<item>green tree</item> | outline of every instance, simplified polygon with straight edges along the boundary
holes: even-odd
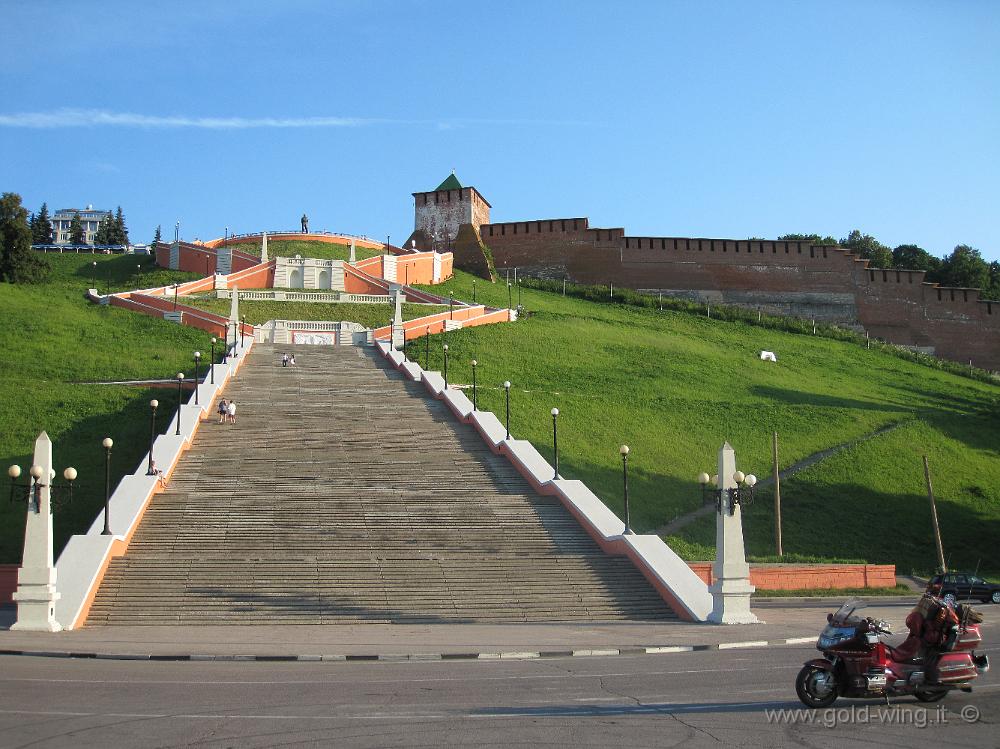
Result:
[[[951,254],[945,257],[942,262],[940,284],[947,286],[973,288],[984,290],[990,286],[990,267],[982,257],[980,251],[967,245],[957,245]]]
[[[0,279],[13,283],[36,282],[43,280],[49,266],[31,249],[32,237],[27,211],[22,207],[20,195],[14,193],[3,193],[0,197]]]
[[[118,206],[112,225],[113,229],[112,236],[113,240],[112,244],[129,245],[129,240],[128,231],[121,206]]]
[[[988,286],[983,291],[983,297],[992,300],[996,300],[1000,301],[1000,262],[994,260],[989,266],[989,279]]]
[[[850,249],[863,259],[867,259],[873,267],[884,268],[893,267],[891,250],[870,235],[864,234],[855,228],[845,239],[839,241],[840,246]]]
[[[892,250],[892,265],[896,268],[911,270],[922,270],[928,273],[927,280],[936,280],[930,276],[939,274],[942,261],[917,245],[909,244],[902,244]]]
[[[113,220],[110,214],[104,216],[99,223],[98,228],[94,237],[94,244],[99,246],[115,244],[114,237],[114,233]]]
[[[155,232],[154,238],[153,239],[152,246],[154,249],[160,243],[161,239],[161,226],[157,225]]]
[[[837,245],[837,240],[830,236],[822,237],[818,234],[802,234],[792,233],[779,236],[777,240],[786,241],[808,241],[816,245]]]
[[[52,234],[52,226],[47,207],[47,203],[43,203],[39,212],[35,217],[31,226],[32,232],[32,244],[51,244],[53,239]]]
[[[69,242],[73,245],[83,245],[87,244],[81,218],[78,212],[75,212],[71,220],[70,227]]]

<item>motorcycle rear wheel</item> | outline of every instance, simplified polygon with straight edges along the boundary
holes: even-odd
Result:
[[[833,704],[838,696],[835,675],[830,671],[813,666],[806,665],[801,669],[796,679],[795,687],[797,695],[802,703],[810,708],[824,708]]]
[[[946,696],[949,690],[947,689],[921,689],[914,692],[914,695],[917,700],[924,703],[931,703],[940,701]]]

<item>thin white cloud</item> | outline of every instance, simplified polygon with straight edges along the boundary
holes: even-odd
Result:
[[[381,120],[339,117],[263,118],[229,117],[204,117],[147,115],[135,113],[98,110],[61,109],[49,112],[29,112],[9,114],[0,114],[0,127],[44,129],[111,126],[116,127],[224,129],[339,127],[356,127],[385,121]]]
[[[415,125],[434,126],[440,130],[451,130],[468,126],[521,126],[588,127],[599,123],[572,121],[458,118],[446,120],[413,120],[324,116],[304,117],[268,117],[258,118],[236,117],[196,117],[180,115],[167,116],[85,109],[60,109],[47,112],[26,112],[0,115],[0,127],[35,129],[47,129],[101,127],[123,127],[159,129],[204,129],[217,130],[283,128],[346,128],[376,125]]]

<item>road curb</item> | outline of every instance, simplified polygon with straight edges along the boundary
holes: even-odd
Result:
[[[377,662],[483,660],[495,661],[628,656],[635,655],[658,655],[716,650],[747,649],[815,643],[816,635],[769,640],[753,640],[737,642],[686,645],[634,646],[615,648],[565,649],[551,650],[525,650],[439,653],[303,654],[299,655],[281,654],[210,654],[200,653],[178,654],[106,653],[71,651],[0,649],[0,656],[14,656],[81,659],[175,662],[187,661],[208,662]]]

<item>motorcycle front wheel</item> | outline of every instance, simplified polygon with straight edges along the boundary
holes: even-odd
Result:
[[[802,703],[810,708],[823,708],[832,705],[838,697],[835,675],[831,671],[808,665],[802,668],[797,676],[795,686],[797,695]]]

